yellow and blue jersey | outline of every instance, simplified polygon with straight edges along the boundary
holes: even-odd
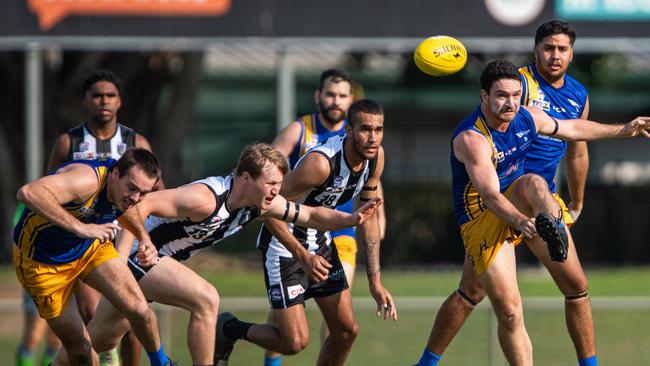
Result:
[[[559,120],[580,118],[586,106],[588,95],[585,87],[569,75],[565,75],[563,85],[556,89],[540,76],[534,64],[530,64],[519,69],[523,88],[521,104],[538,108],[555,118]],[[552,192],[555,192],[554,178],[556,173],[557,167],[567,148],[567,142],[551,136],[539,135],[529,150],[524,167],[526,173],[535,173],[545,178]]]
[[[537,136],[535,124],[529,112],[522,108],[510,124],[505,132],[496,131],[488,126],[486,119],[479,106],[469,117],[462,121],[451,137],[452,144],[450,160],[452,172],[453,202],[454,210],[459,226],[472,220],[487,209],[470,178],[463,163],[456,159],[453,148],[453,140],[461,133],[468,130],[472,130],[484,136],[493,148],[492,161],[497,172],[500,186],[500,192],[504,193],[515,180],[524,174],[524,159],[528,150]]]
[[[305,115],[298,120],[301,125],[301,132],[299,140],[289,156],[290,167],[293,169],[300,158],[313,147],[320,144],[333,136],[341,135],[345,134],[345,126],[348,124],[346,119],[341,129],[333,131],[328,129],[321,123],[318,112],[313,114]],[[331,232],[332,237],[336,237],[344,235],[355,237],[355,228],[346,228],[344,229]],[[353,200],[349,201],[337,207],[337,210],[348,213],[353,213]]]
[[[51,223],[43,217],[33,212],[29,208],[25,208],[14,230],[13,240],[24,257],[46,264],[66,264],[81,258],[95,239],[80,238],[74,234]],[[77,160],[66,162],[56,169],[72,164],[85,164],[93,168],[98,179],[99,187],[95,194],[82,203],[68,203],[62,206],[77,219],[84,223],[102,224],[112,222],[123,213],[107,200],[107,179],[111,168],[115,163],[114,158],[101,161],[93,160]]]

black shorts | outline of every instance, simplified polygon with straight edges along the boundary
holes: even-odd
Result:
[[[140,281],[147,273],[153,266],[141,266],[138,262],[137,257],[136,259],[137,252],[133,252],[128,256],[127,264],[132,273],[136,279],[136,281]],[[159,256],[158,260],[161,258]]]
[[[304,304],[306,299],[325,297],[344,291],[349,287],[345,273],[338,256],[336,246],[332,243],[318,249],[315,254],[324,257],[332,266],[327,280],[319,283],[313,283],[308,277],[297,259],[279,256],[269,256],[269,252],[264,252],[263,257],[264,272],[268,298],[273,309],[281,309],[300,304]]]

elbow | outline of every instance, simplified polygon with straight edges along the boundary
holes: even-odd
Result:
[[[32,200],[33,194],[33,188],[30,184],[26,184],[21,187],[18,191],[16,195],[17,200],[26,204]]]

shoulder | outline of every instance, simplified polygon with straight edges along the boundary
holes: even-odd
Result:
[[[138,148],[142,148],[147,150],[152,151],[151,145],[150,144],[148,140],[142,135],[138,133],[135,133],[135,142],[134,146]]]

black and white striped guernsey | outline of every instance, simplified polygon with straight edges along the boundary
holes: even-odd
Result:
[[[359,194],[365,184],[373,173],[376,166],[376,157],[372,160],[366,160],[362,169],[356,173],[350,168],[344,153],[345,136],[341,135],[331,137],[320,145],[316,146],[310,150],[298,161],[297,166],[308,154],[319,153],[328,159],[330,167],[330,173],[324,183],[317,187],[312,188],[298,203],[313,207],[324,206],[332,209],[351,200]],[[325,245],[330,245],[331,239],[329,232],[289,224],[289,229],[305,248],[312,252]],[[268,257],[273,257],[277,255],[284,257],[292,257],[291,253],[263,226],[258,237],[258,247],[266,252]]]
[[[245,207],[229,212],[226,207],[226,200],[232,189],[233,175],[226,177],[209,177],[189,184],[204,184],[210,189],[216,198],[217,206],[212,214],[202,222],[194,222],[187,218],[165,218],[150,216],[145,222],[145,227],[158,251],[160,256],[170,256],[180,261],[186,260],[208,246],[215,244],[221,240],[240,231],[246,225],[260,215],[260,210],[255,207]]]
[[[111,138],[104,140],[99,140],[90,132],[85,123],[70,129],[67,133],[70,137],[70,149],[68,155],[68,160],[77,160],[81,159],[90,160],[102,160],[110,158],[118,160],[127,148],[135,147],[135,138],[136,134],[133,129],[118,123],[115,134]]]

